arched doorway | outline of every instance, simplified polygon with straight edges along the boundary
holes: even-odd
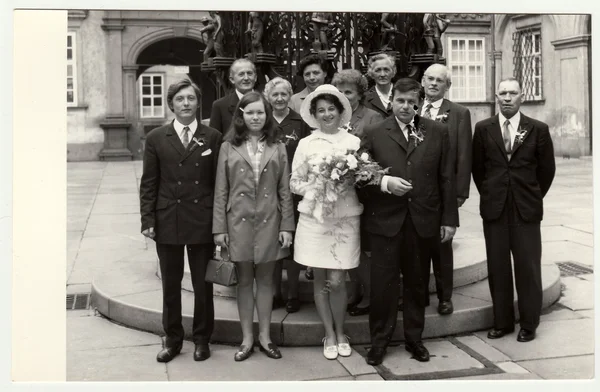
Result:
[[[129,132],[129,148],[134,154],[134,159],[142,158],[145,135],[151,130],[172,120],[174,116],[168,107],[166,100],[167,92],[169,85],[182,78],[192,79],[202,90],[201,106],[197,114],[199,120],[209,117],[212,103],[215,98],[215,83],[201,72],[202,53],[205,47],[203,43],[195,39],[186,37],[174,37],[157,41],[144,48],[136,58],[135,93],[130,95],[133,102],[127,102],[133,110],[129,112],[133,114],[131,121],[134,132]]]

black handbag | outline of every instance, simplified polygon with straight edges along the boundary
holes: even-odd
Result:
[[[237,285],[238,281],[237,270],[234,262],[230,260],[228,251],[221,248],[216,250],[213,258],[208,261],[206,272],[205,281],[216,284],[229,287]]]

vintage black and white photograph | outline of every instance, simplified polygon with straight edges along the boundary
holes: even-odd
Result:
[[[66,16],[66,156],[67,160],[66,381],[202,381],[585,380],[595,379],[592,160],[592,55],[590,14],[502,13],[331,12],[69,9]]]

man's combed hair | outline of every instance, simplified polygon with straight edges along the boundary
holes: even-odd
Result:
[[[199,87],[189,79],[183,79],[170,85],[167,92],[167,102],[171,111],[174,111],[172,102],[174,97],[179,91],[183,89],[191,86],[194,90],[196,95],[197,100],[200,101],[201,97],[201,91]]]
[[[417,92],[420,99],[423,99],[425,95],[421,84],[417,81],[413,79],[409,78],[402,78],[395,82],[393,89],[400,93]]]
[[[272,110],[271,106],[263,95],[260,93],[252,91],[245,94],[238,103],[234,112],[231,125],[225,136],[225,140],[230,141],[234,146],[239,146],[248,139],[249,131],[245,123],[243,115],[244,113],[243,109],[244,109],[250,104],[255,102],[262,101],[265,107],[266,119],[263,131],[265,135],[267,144],[271,145],[277,142],[276,130],[275,123],[272,116]]]

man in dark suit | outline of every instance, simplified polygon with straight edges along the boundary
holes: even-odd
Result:
[[[209,126],[220,131],[223,135],[229,130],[236,105],[244,94],[253,90],[257,79],[257,75],[255,66],[249,59],[237,59],[231,65],[229,73],[229,79],[235,90],[231,93],[213,102],[210,119]]]
[[[447,67],[440,64],[433,64],[426,70],[422,79],[425,95],[425,101],[420,110],[421,117],[435,120],[447,124],[449,133],[451,162],[456,178],[457,202],[459,209],[469,196],[471,173],[472,147],[472,137],[471,118],[469,109],[444,98],[445,93],[451,86],[451,76]],[[453,312],[452,294],[453,286],[453,271],[454,265],[453,260],[452,239],[437,246],[432,253],[432,260],[438,300],[438,314],[447,315]]]
[[[385,118],[392,115],[392,106],[391,102],[393,91],[393,87],[392,80],[396,74],[395,59],[389,55],[384,53],[380,53],[368,59],[368,76],[374,80],[375,85],[365,93],[364,106],[379,113]]]
[[[157,354],[157,362],[168,362],[180,353],[184,336],[181,307],[181,282],[184,272],[184,248],[187,252],[194,294],[194,311],[192,337],[195,344],[193,359],[199,362],[210,357],[208,344],[213,330],[214,318],[213,291],[212,284],[205,282],[206,265],[213,253],[212,217],[213,205],[213,194],[216,176],[217,160],[222,138],[221,132],[198,123],[195,116],[201,95],[198,87],[188,80],[182,80],[169,86],[167,97],[168,106],[175,114],[175,121],[151,131],[147,136],[143,164],[143,172],[140,184],[140,200],[142,233],[155,241],[161,271],[163,294],[163,326],[166,336],[165,347]]]
[[[380,185],[370,185],[358,190],[364,206],[365,229],[368,233],[372,251],[371,274],[371,305],[369,321],[372,346],[367,357],[367,363],[374,366],[381,363],[396,326],[399,274],[401,269],[404,279],[403,295],[404,299],[403,315],[406,350],[412,353],[414,358],[424,362],[429,360],[429,353],[422,343],[425,315],[425,308],[428,297],[428,282],[431,251],[440,241],[446,242],[452,238],[458,225],[458,213],[455,186],[454,171],[450,161],[448,132],[447,125],[417,116],[415,111],[422,100],[422,90],[419,82],[406,77],[395,83],[392,103],[394,115],[379,123],[365,127],[364,147],[381,166],[390,168],[390,175],[383,177]]]
[[[543,198],[549,190],[555,174],[554,150],[548,126],[544,123],[528,117],[518,112],[523,98],[520,82],[512,77],[498,83],[497,100],[500,110],[499,114],[476,124],[473,139],[473,159],[472,174],[480,195],[480,213],[482,217],[487,256],[488,276],[494,312],[494,328],[488,332],[488,339],[499,338],[514,331],[514,306],[511,252],[514,260],[515,278],[521,329],[516,340],[526,342],[533,340],[539,323],[542,303],[541,258],[541,242],[540,223],[543,217]]]

